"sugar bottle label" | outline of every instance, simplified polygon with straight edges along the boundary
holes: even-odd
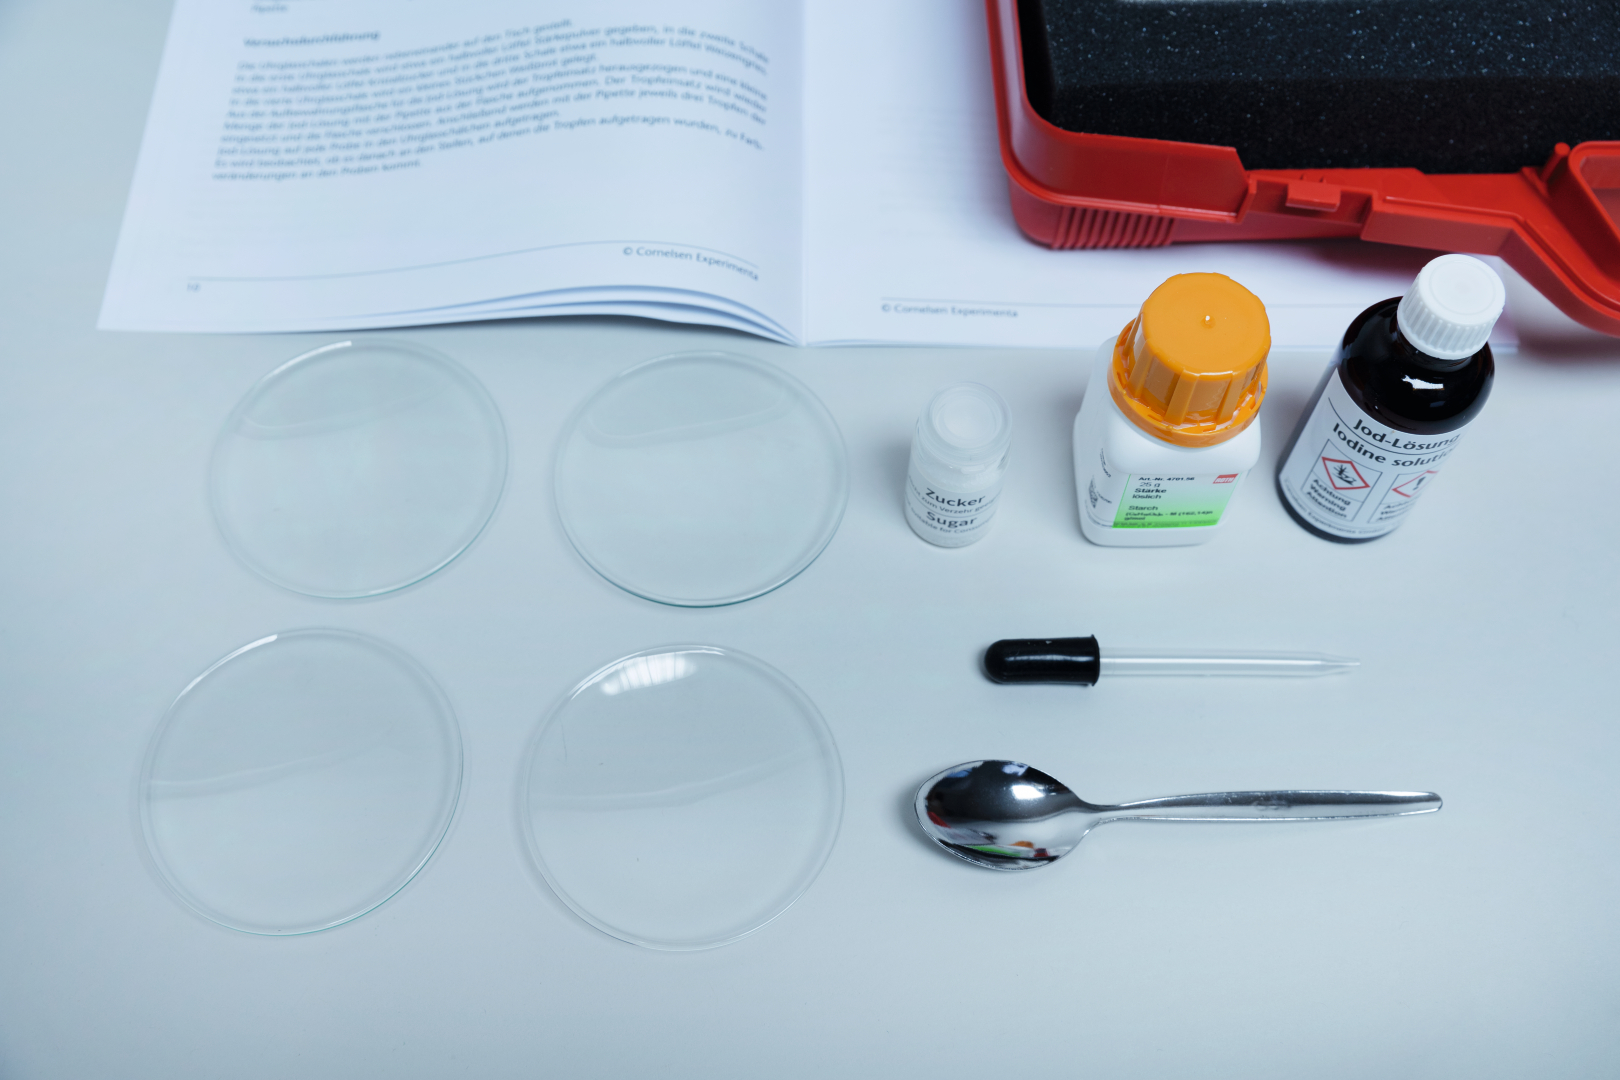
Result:
[[[1295,512],[1316,528],[1344,539],[1371,539],[1394,531],[1436,477],[1439,469],[1462,435],[1460,430],[1433,436],[1412,435],[1378,423],[1357,406],[1344,386],[1338,369],[1334,369],[1279,474],[1279,488]]]
[[[1094,525],[1123,529],[1176,528],[1211,526],[1218,524],[1230,499],[1246,472],[1183,474],[1170,473],[1138,474],[1127,473],[1113,466],[1103,450],[1099,450],[1082,508]]]
[[[949,490],[929,482],[913,467],[908,473],[905,503],[908,522],[919,536],[937,545],[951,547],[969,545],[983,536],[993,518],[1003,483],[999,475],[991,486],[970,492]]]

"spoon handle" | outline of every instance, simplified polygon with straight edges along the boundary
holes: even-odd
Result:
[[[1180,821],[1294,821],[1407,815],[1439,811],[1443,800],[1435,793],[1310,790],[1207,793],[1158,798],[1098,808],[1103,822],[1129,819]]]

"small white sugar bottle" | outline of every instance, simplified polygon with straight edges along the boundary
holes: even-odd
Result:
[[[1072,435],[1082,535],[1098,545],[1148,547],[1191,545],[1208,541],[1224,521],[1229,500],[1261,454],[1260,426],[1253,423],[1265,394],[1270,343],[1269,324],[1262,301],[1232,279],[1212,272],[1172,276],[1154,291],[1116,339],[1102,343]]]
[[[1011,438],[1011,417],[1005,401],[990,387],[970,382],[950,386],[936,393],[920,415],[914,432],[905,493],[905,511],[908,522],[919,537],[942,547],[963,547],[984,537],[995,513],[1006,468]]]

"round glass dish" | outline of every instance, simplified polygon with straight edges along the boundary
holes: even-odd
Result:
[[[299,934],[336,926],[370,911],[396,893],[426,864],[448,829],[458,798],[462,774],[462,741],[450,706],[430,676],[405,654],[375,639],[338,630],[310,629],[272,635],[238,649],[208,668],[182,691],[161,722],[148,749],[139,785],[140,814],[146,843],[158,871],[183,902],[216,923],[253,934]]]
[[[216,444],[210,468],[210,501],[222,535],[241,561],[268,580],[297,592],[327,598],[368,597],[405,587],[441,569],[470,545],[492,516],[504,484],[508,449],[500,415],[485,389],[461,367],[435,350],[404,341],[358,339],[331,344],[294,358],[265,376],[234,410]]]
[[[612,583],[645,599],[680,606],[715,606],[743,601],[775,589],[805,569],[829,543],[843,516],[848,494],[847,463],[839,428],[820,400],[797,379],[772,364],[723,352],[668,355],[629,368],[592,394],[569,419],[561,439],[555,471],[555,497],[563,528],[583,559]]]
[[[648,650],[614,662],[582,681],[544,720],[528,751],[520,792],[520,813],[532,854],[551,889],[581,918],[614,937],[653,949],[693,950],[725,945],[753,932],[786,910],[813,882],[831,850],[841,818],[843,784],[840,762],[831,733],[810,699],[779,671],[745,654],[713,646],[691,645]]]

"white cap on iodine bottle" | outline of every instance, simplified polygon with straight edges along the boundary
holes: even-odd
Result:
[[[1487,264],[1469,255],[1447,254],[1427,263],[1401,301],[1396,314],[1400,331],[1416,349],[1437,359],[1454,360],[1468,357],[1483,347],[1504,307],[1505,289],[1499,275]]]

